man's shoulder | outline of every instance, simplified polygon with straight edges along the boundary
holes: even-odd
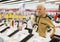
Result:
[[[52,18],[48,15],[45,16],[51,20]]]

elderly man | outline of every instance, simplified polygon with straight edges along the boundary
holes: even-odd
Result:
[[[54,31],[50,30],[49,33],[52,31],[52,34],[50,35],[53,35],[55,31],[55,28],[53,27],[55,27],[53,23],[52,22],[52,21],[47,15],[45,8],[42,4],[39,4],[37,7],[37,14],[35,14],[39,17],[35,18],[35,22],[38,24],[38,28],[37,31],[39,35],[40,36],[46,38],[47,27],[48,28],[52,28],[53,30]]]

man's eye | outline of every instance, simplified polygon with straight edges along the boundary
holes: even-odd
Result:
[[[39,10],[41,10],[40,8]]]
[[[36,10],[40,10],[42,9],[38,9]]]

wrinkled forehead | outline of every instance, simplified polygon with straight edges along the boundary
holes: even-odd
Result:
[[[45,9],[45,7],[41,4],[39,5],[37,5],[37,9]]]

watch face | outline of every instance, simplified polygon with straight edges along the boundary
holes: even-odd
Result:
[[[4,39],[0,37],[0,42],[4,42]]]

